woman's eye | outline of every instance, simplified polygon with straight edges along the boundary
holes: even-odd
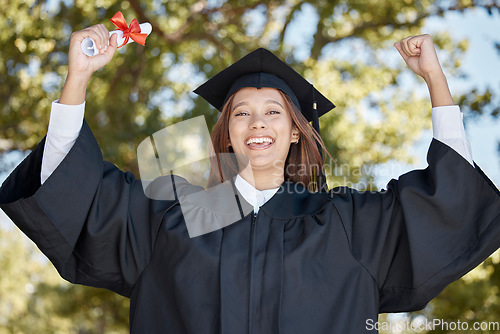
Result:
[[[244,116],[248,115],[248,113],[243,111],[235,113],[235,116]]]
[[[267,114],[272,114],[272,115],[276,114],[280,114],[280,111],[276,110],[271,110],[267,112],[269,113]]]

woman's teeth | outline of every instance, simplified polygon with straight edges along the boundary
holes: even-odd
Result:
[[[275,141],[271,138],[265,137],[260,137],[258,138],[250,138],[250,139],[246,141],[246,145],[255,144],[272,143]]]

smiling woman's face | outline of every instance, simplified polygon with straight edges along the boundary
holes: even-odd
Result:
[[[285,109],[285,102],[276,88],[263,88],[259,89],[251,87],[240,89],[234,96],[229,122],[229,131],[230,143],[235,153],[245,155],[249,160],[254,171],[273,171],[280,167],[283,172],[285,162],[291,143],[297,141],[298,135],[298,130],[294,129],[289,111]]]

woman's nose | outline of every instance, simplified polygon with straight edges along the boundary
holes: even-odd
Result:
[[[261,117],[257,116],[253,118],[251,123],[250,126],[251,129],[263,129],[267,128],[267,124],[266,123]]]

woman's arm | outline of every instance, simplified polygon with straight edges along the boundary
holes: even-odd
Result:
[[[432,39],[428,34],[407,37],[399,42],[395,43],[395,46],[408,66],[418,75],[424,79],[428,87],[431,99],[432,107],[438,107],[440,106],[455,105],[451,95],[446,78],[443,72],[440,64],[433,44]]]
[[[109,38],[109,32],[103,24],[99,24],[79,31],[74,32],[71,36],[68,58],[68,75],[58,103],[70,105],[78,105],[83,103],[85,99],[85,94],[88,82],[93,73],[107,64],[112,58],[117,48],[117,36],[113,35]],[[99,54],[93,57],[86,56],[81,50],[81,42],[88,37],[92,38],[96,43],[99,49]]]
[[[62,277],[72,282],[106,288],[127,296],[143,270],[150,261],[154,243],[165,211],[169,206],[163,201],[153,202],[145,196],[141,183],[130,173],[123,173],[112,164],[103,161],[100,149],[88,126],[82,121],[86,87],[92,73],[110,61],[116,49],[116,37],[112,37],[107,49],[94,57],[87,57],[80,51],[80,43],[86,37],[90,37],[100,45],[104,36],[108,36],[107,29],[95,26],[72,34],[70,43],[68,76],[59,103],[53,103],[48,133],[45,141],[38,145],[6,180],[0,189],[0,206],[23,232],[32,239],[57,268]],[[50,176],[42,187],[37,179],[40,174]],[[53,161],[47,165],[46,157]]]
[[[44,149],[42,162],[40,179],[43,184],[65,157],[73,146],[79,134],[83,121],[85,95],[87,86],[91,75],[98,69],[107,64],[112,58],[116,50],[117,43],[115,37],[109,38],[109,33],[105,26],[101,24],[84,29],[73,33],[71,37],[68,56],[69,60],[69,65],[68,74],[60,99],[52,104],[51,114]],[[95,40],[97,45],[101,46],[99,55],[92,57],[87,56],[81,52],[80,46],[82,42],[87,36]]]
[[[474,166],[470,145],[466,137],[462,119],[462,114],[458,106],[455,106],[448,86],[447,81],[439,62],[431,37],[428,35],[421,35],[419,36],[410,36],[396,43],[395,46],[407,64],[414,72],[425,80],[429,89],[432,106],[433,133],[434,138],[444,143],[452,148]]]

